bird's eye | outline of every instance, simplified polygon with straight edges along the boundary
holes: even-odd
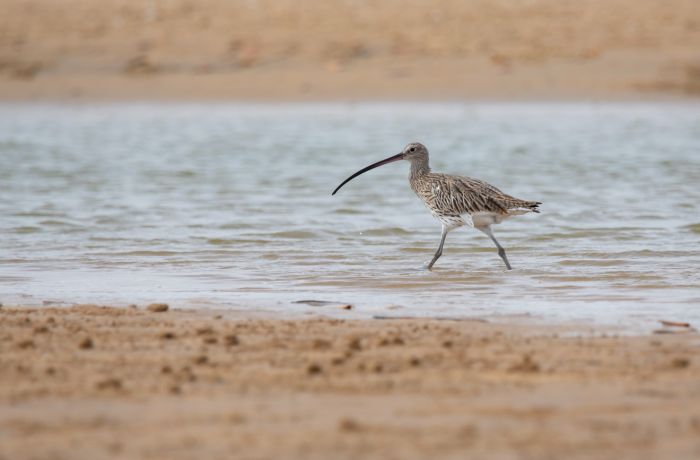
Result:
[[[410,148],[410,151],[413,152],[415,151],[415,148]]]

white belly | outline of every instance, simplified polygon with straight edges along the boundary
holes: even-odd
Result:
[[[489,212],[477,212],[472,215],[472,218],[474,226],[483,226],[490,225],[499,224],[510,216]]]
[[[434,214],[433,212],[433,216],[441,222],[445,226],[451,230],[463,226],[473,226],[471,222],[471,216],[467,214],[463,216],[451,216],[440,214]]]
[[[491,212],[479,212],[475,213],[471,216],[472,218],[473,226],[477,227],[480,226],[499,224],[511,216],[525,214],[531,211],[527,210],[522,210],[510,210],[507,215],[499,214]]]
[[[528,210],[517,209],[519,210],[511,210],[508,215],[499,214],[492,212],[479,212],[472,214],[464,214],[460,216],[451,216],[433,213],[434,217],[451,230],[463,226],[478,227],[499,224],[511,216],[525,214],[531,211]]]

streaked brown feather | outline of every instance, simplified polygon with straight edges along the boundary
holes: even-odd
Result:
[[[471,214],[478,212],[492,212],[505,215],[511,210],[526,208],[538,213],[538,202],[521,200],[503,193],[495,187],[481,180],[468,177],[438,173],[424,173],[409,176],[409,181],[412,189],[431,211],[435,210],[442,214],[454,215]]]

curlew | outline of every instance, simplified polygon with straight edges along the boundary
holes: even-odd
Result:
[[[431,269],[441,255],[447,234],[452,230],[466,225],[481,231],[491,238],[498,249],[498,253],[505,263],[508,270],[512,269],[504,249],[496,239],[491,225],[499,224],[511,216],[534,212],[539,213],[540,202],[521,200],[505,194],[493,186],[481,180],[462,176],[437,173],[432,173],[429,164],[429,153],[426,147],[419,143],[410,143],[398,154],[373,164],[355,173],[339,185],[332,194],[333,195],[344,185],[355,177],[380,166],[400,160],[407,160],[411,163],[408,177],[409,183],[412,189],[430,212],[442,225],[441,241],[438,249],[427,268]]]

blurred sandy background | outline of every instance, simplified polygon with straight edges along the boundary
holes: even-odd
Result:
[[[700,2],[689,0],[465,0],[421,1],[309,0],[0,0],[0,100],[189,100],[325,100],[470,99],[690,98],[700,94]]]

